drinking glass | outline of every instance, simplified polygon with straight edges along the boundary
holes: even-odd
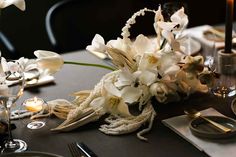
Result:
[[[23,95],[24,83],[24,77],[23,68],[18,61],[11,61],[7,62],[5,59],[1,59],[0,70],[0,105],[4,106],[5,112],[6,112],[8,128],[8,136],[6,140],[4,142],[4,147],[1,152],[1,153],[10,152],[21,152],[26,150],[27,149],[27,145],[23,140],[17,139],[13,139],[13,138],[11,130],[11,119],[10,117],[11,109],[18,99]]]

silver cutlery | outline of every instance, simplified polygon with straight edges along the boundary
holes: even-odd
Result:
[[[73,157],[84,157],[82,153],[78,148],[76,143],[72,143],[68,144],[68,147],[70,152],[72,156]]]
[[[97,155],[85,144],[81,142],[79,143],[78,141],[76,144],[79,149],[87,156],[85,157],[97,157]]]

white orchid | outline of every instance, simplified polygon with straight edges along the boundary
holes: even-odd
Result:
[[[157,49],[155,40],[149,38],[141,34],[139,35],[138,35],[132,45],[132,52],[134,52],[135,53],[134,58],[138,59],[139,57],[143,56],[144,53],[152,53],[156,51]]]
[[[131,115],[129,111],[127,103],[130,104],[137,102],[142,93],[140,89],[133,87],[128,86],[123,88],[122,90],[118,90],[111,82],[109,82],[104,85],[104,87],[103,96],[101,97],[95,98],[90,104],[92,107],[97,108],[103,108],[104,112],[108,112],[115,115],[117,114],[123,116],[129,116]]]
[[[25,0],[0,0],[0,8],[5,8],[11,5],[14,5],[18,8],[23,11],[25,10]]]
[[[166,39],[170,46],[173,51],[179,51],[183,52],[183,48],[180,46],[180,42],[179,40],[183,39],[181,38],[183,37],[179,36],[185,28],[187,26],[188,22],[188,18],[186,14],[184,12],[184,8],[181,8],[170,17],[171,21],[172,22],[167,22],[161,21],[157,22],[157,24],[160,28],[162,30],[161,32],[162,36]]]
[[[55,73],[60,70],[60,69],[62,66],[64,62],[62,58],[59,54],[49,51],[39,50],[38,50],[34,52],[34,55],[38,58],[37,61],[37,62],[39,69],[43,70],[46,75],[50,75]]]

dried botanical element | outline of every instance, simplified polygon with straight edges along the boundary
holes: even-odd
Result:
[[[100,126],[99,130],[106,134],[113,135],[117,135],[124,134],[136,131],[143,125],[148,124],[147,128],[137,133],[137,137],[142,140],[148,140],[142,136],[151,129],[156,113],[151,103],[151,98],[155,98],[160,103],[166,103],[180,100],[182,95],[188,95],[194,92],[207,92],[209,87],[214,81],[214,73],[203,66],[203,56],[187,56],[183,54],[183,48],[179,40],[183,38],[181,33],[188,23],[188,19],[183,7],[171,16],[171,21],[165,22],[162,14],[161,5],[156,11],[145,8],[134,14],[127,22],[122,31],[121,37],[115,40],[111,40],[106,43],[102,36],[96,34],[91,45],[87,46],[87,50],[97,52],[104,53],[110,57],[118,70],[109,73],[103,77],[93,90],[89,91],[83,91],[75,93],[76,98],[71,102],[61,103],[56,100],[50,102],[51,106],[49,113],[54,114],[58,117],[66,120],[51,131],[69,131],[96,120],[107,113],[109,117],[105,119],[106,123]],[[145,12],[150,12],[155,14],[154,21],[154,28],[157,34],[157,38],[149,38],[141,34],[137,36],[132,42],[129,38],[130,34],[129,30],[135,22],[137,17],[145,14]],[[138,105],[139,113],[138,115],[131,114],[129,108],[132,105]]]

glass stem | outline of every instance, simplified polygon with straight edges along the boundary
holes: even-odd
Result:
[[[10,106],[9,108],[7,103],[6,105],[7,116],[8,120],[7,118],[8,122],[8,142],[13,142],[13,138],[11,128],[11,120],[10,115],[11,117],[11,111]],[[8,103],[10,102],[5,102]]]

